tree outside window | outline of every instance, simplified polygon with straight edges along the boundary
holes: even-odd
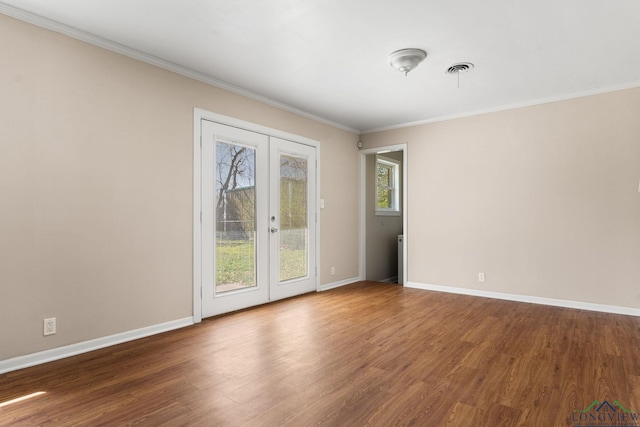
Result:
[[[400,166],[397,161],[379,156],[377,156],[376,161],[376,214],[381,215],[396,215],[400,213],[399,200],[399,178]]]

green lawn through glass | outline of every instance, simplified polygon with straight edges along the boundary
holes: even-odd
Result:
[[[254,267],[255,263],[254,250],[254,242],[243,240],[217,240],[216,251],[216,283],[218,287],[222,287],[226,290],[231,290],[255,286]],[[281,248],[280,253],[280,277],[294,278],[306,275],[307,266],[306,253],[306,248],[302,247],[298,249]]]

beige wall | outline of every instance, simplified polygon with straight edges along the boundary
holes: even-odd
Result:
[[[376,154],[366,155],[366,276],[366,280],[385,280],[398,276],[398,265],[397,236],[402,233],[402,216],[380,216],[375,214],[376,170]],[[383,154],[384,157],[393,159],[402,162],[402,151]],[[400,188],[402,188],[402,170],[400,166]],[[402,201],[400,196],[400,206],[402,206]]]
[[[0,360],[192,316],[192,176],[193,108],[197,107],[313,139],[321,142],[321,193],[326,206],[321,213],[321,266],[322,284],[358,276],[358,152],[355,145],[356,135],[234,94],[28,24],[0,15],[0,118]],[[42,337],[42,318],[56,316],[59,333],[48,337]],[[329,276],[329,266],[336,266],[336,276]]]
[[[412,282],[635,308],[640,307],[640,195],[638,188],[640,176],[640,89],[628,90],[365,135],[361,137],[366,148],[408,142],[408,280]],[[486,283],[477,282],[478,272],[486,272]]]

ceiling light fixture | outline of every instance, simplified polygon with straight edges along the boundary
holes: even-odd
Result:
[[[413,48],[407,48],[405,49],[398,50],[389,55],[388,60],[389,64],[394,68],[405,74],[405,76],[421,62],[426,58],[427,54],[424,50]]]

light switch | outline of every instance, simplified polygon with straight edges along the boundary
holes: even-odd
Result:
[[[320,199],[320,208],[323,209],[325,208],[325,203],[324,199]]]

